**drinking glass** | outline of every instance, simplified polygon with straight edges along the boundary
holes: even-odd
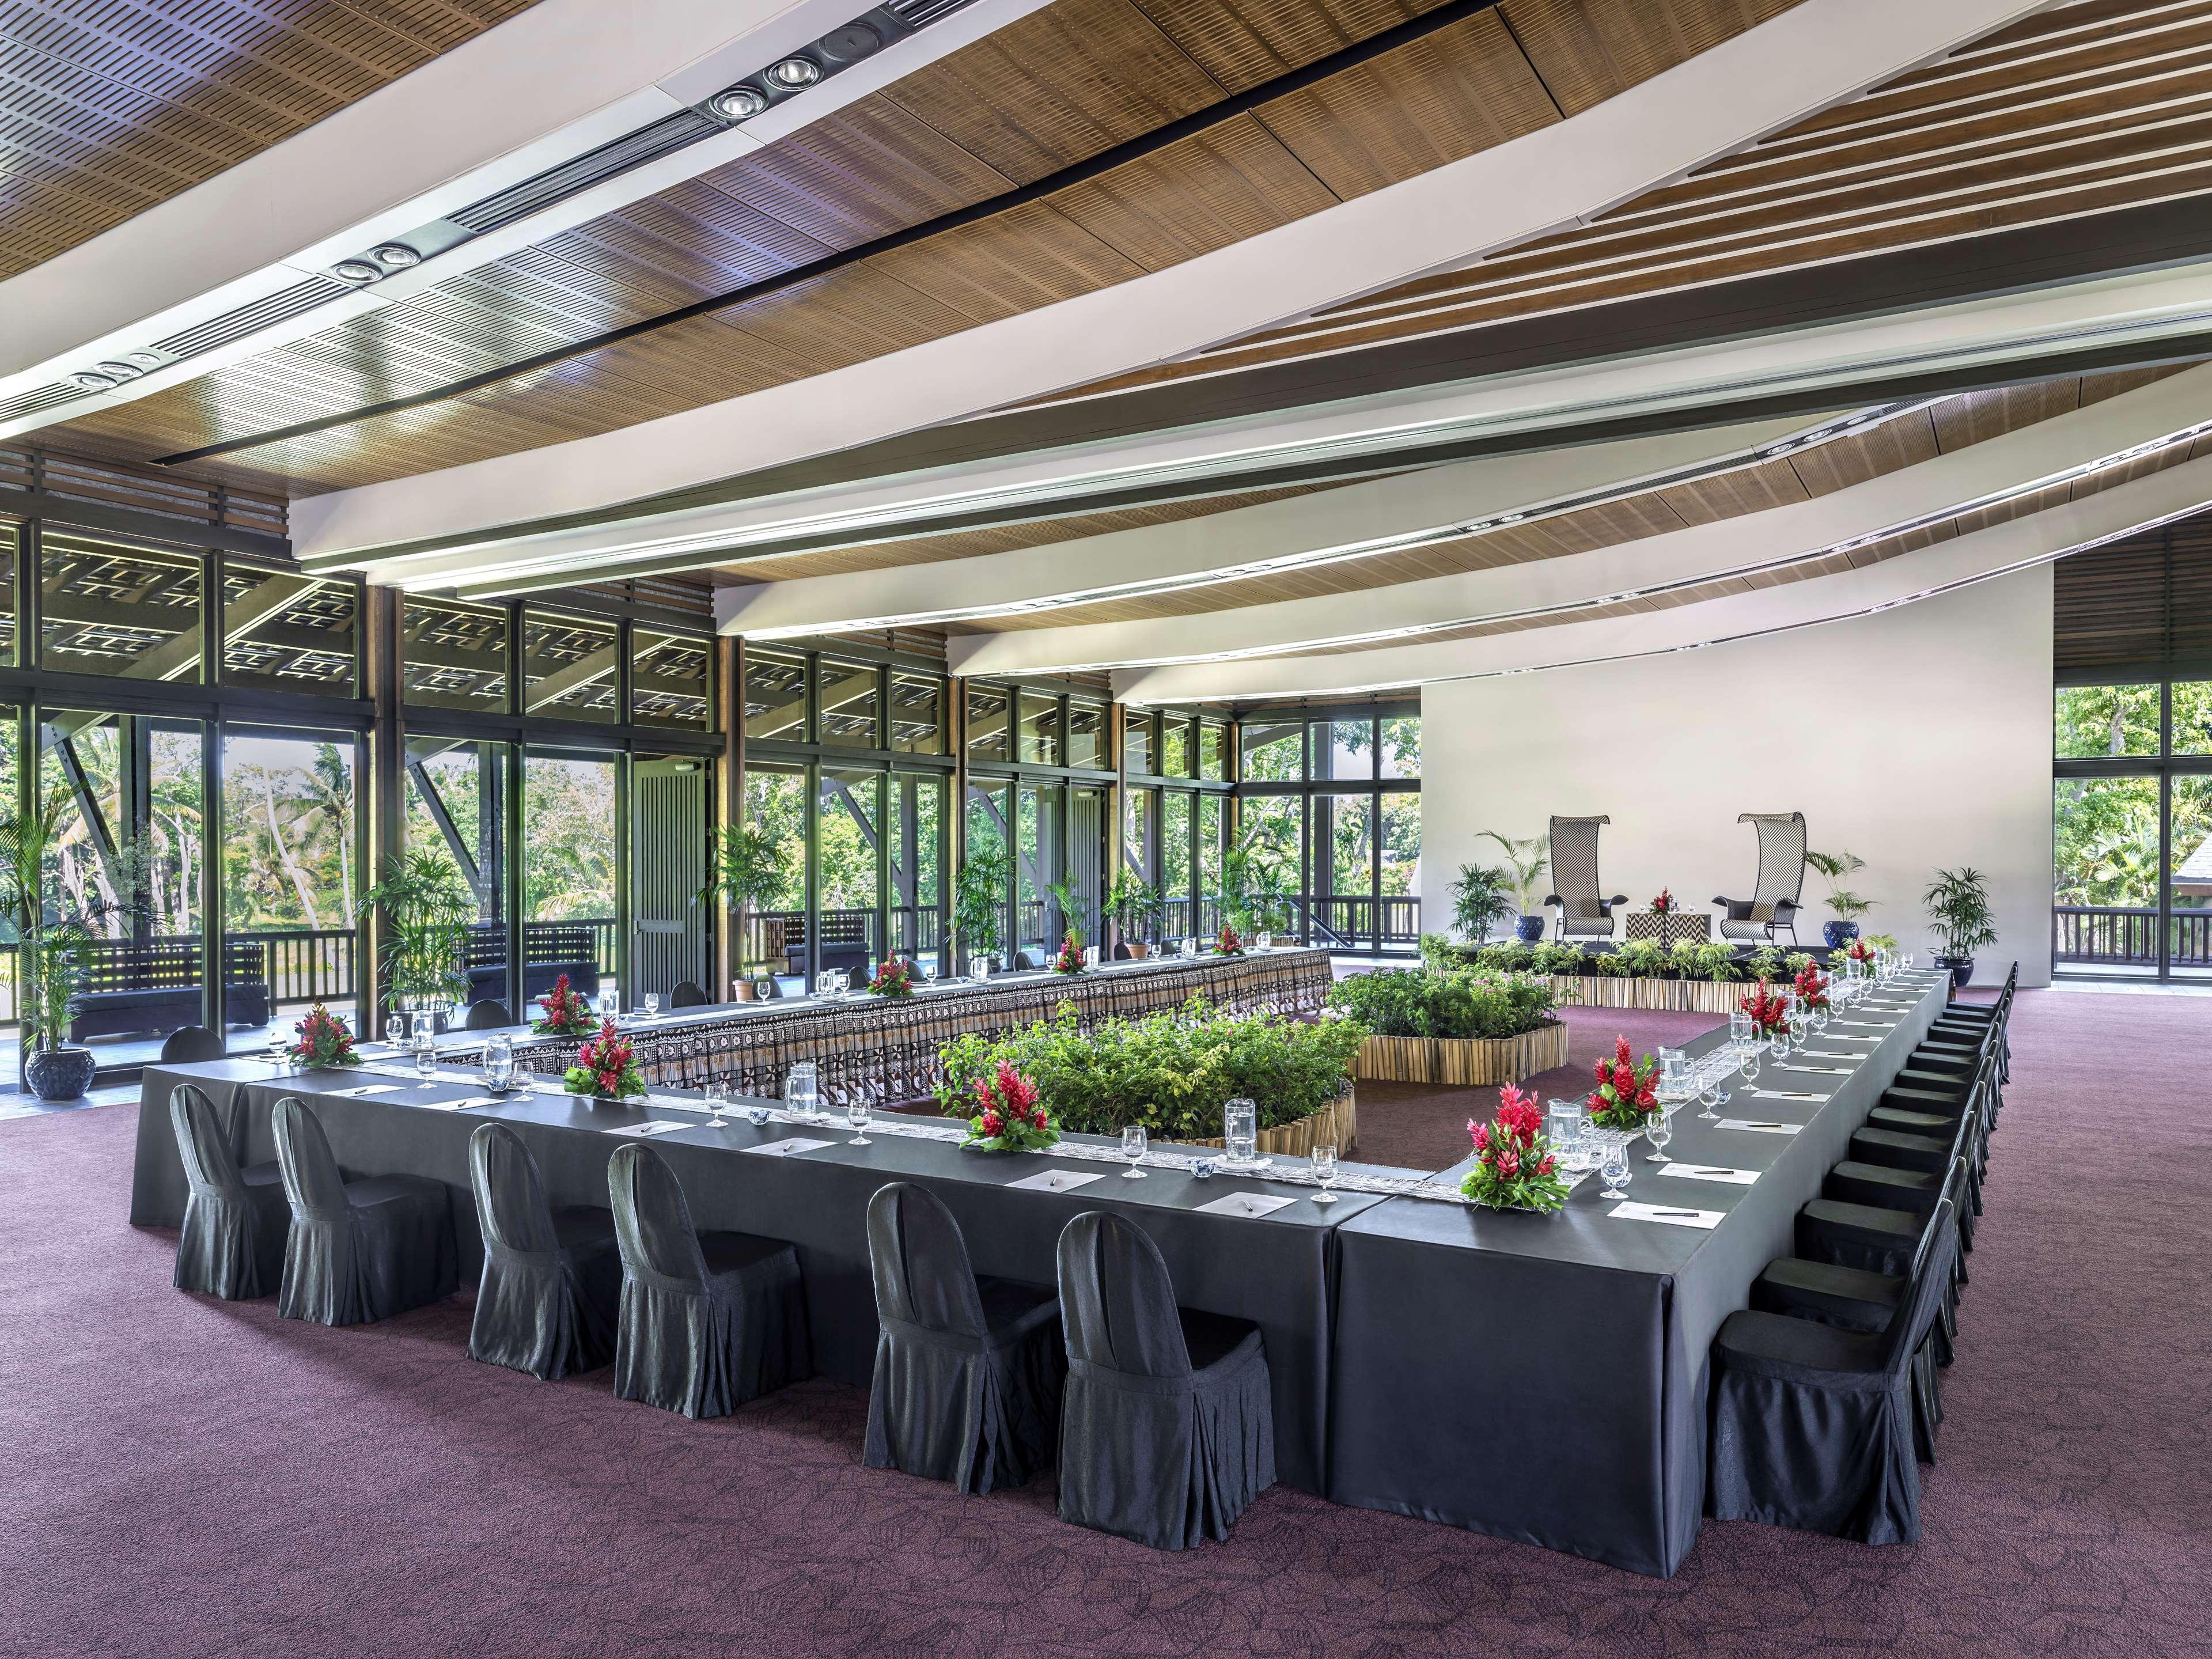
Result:
[[[938,965],[933,959],[923,965],[922,972],[925,983],[933,985],[937,981],[939,972]]]
[[[847,1103],[847,1115],[848,1124],[856,1133],[849,1146],[862,1146],[872,1144],[866,1135],[870,1116],[870,1109],[865,1095],[857,1093]]]
[[[648,1018],[657,1018],[659,1008],[660,999],[658,994],[647,994],[644,998],[645,1012]]]
[[[411,1026],[412,1046],[417,1049],[431,1046],[434,1041],[434,1016],[428,1011],[417,1011],[412,1015]]]
[[[1563,1169],[1578,1172],[1588,1167],[1581,1143],[1585,1109],[1581,1101],[1553,1098],[1547,1102],[1547,1137]]]
[[[1717,1078],[1709,1077],[1705,1081],[1699,1095],[1700,1103],[1703,1109],[1698,1115],[1699,1121],[1717,1121],[1719,1094]]]
[[[407,1023],[400,1010],[394,1008],[387,1016],[385,1029],[386,1042],[395,1051],[402,1050],[406,1047]]]
[[[272,1022],[267,1041],[267,1057],[271,1065],[282,1069],[288,1060],[286,1054],[287,1040],[283,1026]]]
[[[1631,1181],[1632,1173],[1629,1164],[1626,1143],[1616,1138],[1607,1141],[1600,1170],[1605,1197],[1613,1199],[1622,1198]]]
[[[435,1086],[436,1054],[434,1044],[427,1040],[414,1051],[417,1073],[422,1081],[419,1086],[427,1088]]]
[[[1270,951],[1273,947],[1273,933],[1268,931],[1262,931],[1257,933],[1255,942],[1257,950],[1263,952]]]
[[[797,1063],[787,1075],[784,1093],[787,1109],[793,1117],[811,1121],[817,1114],[819,1098],[818,1073],[816,1062],[809,1060]]]
[[[1747,1045],[1741,1051],[1739,1067],[1747,1085],[1755,1085],[1762,1062],[1762,1045],[1755,1041]]]
[[[514,1061],[511,1040],[503,1035],[495,1035],[487,1039],[483,1057],[483,1071],[487,1085],[495,1091],[504,1091],[512,1085],[514,1073]]]
[[[1715,1115],[1717,1118],[1720,1109],[1724,1109],[1731,1098],[1731,1091],[1721,1089],[1715,1091],[1714,1097]]]
[[[1084,947],[1083,960],[1086,969],[1096,969],[1100,965],[1101,953],[1099,946],[1093,945]]]
[[[1224,1137],[1227,1156],[1223,1162],[1230,1168],[1249,1168],[1256,1164],[1256,1105],[1251,1099],[1237,1097],[1224,1102]]]
[[[1664,1164],[1667,1160],[1667,1143],[1674,1138],[1674,1108],[1679,1103],[1668,1099],[1659,1102],[1659,1115],[1644,1120],[1644,1138],[1651,1143],[1651,1150],[1644,1155],[1645,1164]]]
[[[1315,1203],[1326,1206],[1338,1201],[1330,1189],[1338,1176],[1337,1148],[1334,1144],[1315,1145],[1310,1154],[1312,1172],[1322,1189],[1312,1198]]]
[[[704,1095],[710,1116],[718,1126],[721,1123],[729,1105],[728,1089],[726,1084],[718,1079],[711,1079],[705,1084]]]
[[[1141,1125],[1126,1125],[1121,1130],[1121,1149],[1122,1157],[1129,1161],[1130,1168],[1123,1172],[1122,1179],[1143,1179],[1146,1174],[1139,1166],[1147,1150],[1148,1134],[1146,1127]]]
[[[836,996],[841,999],[847,996],[850,990],[851,975],[849,970],[839,970],[833,975],[833,988]]]

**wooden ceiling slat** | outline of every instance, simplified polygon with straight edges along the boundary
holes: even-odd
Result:
[[[1142,10],[1191,60],[1228,92],[1241,93],[1435,9],[1443,0],[1136,0]]]
[[[1791,8],[1798,0],[1680,0],[1662,7],[1636,0],[1504,0],[1503,9],[1516,36],[1565,115],[1578,113]]]

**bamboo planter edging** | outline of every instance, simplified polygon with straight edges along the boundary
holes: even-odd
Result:
[[[1424,1083],[1435,1081],[1434,1040],[1424,1037],[1371,1036],[1364,1039],[1353,1062],[1352,1075],[1361,1080]]]
[[[1553,975],[1548,980],[1560,1005],[1661,1012],[1690,1012],[1723,1015],[1736,1012],[1742,999],[1755,988],[1750,981],[1715,982],[1711,981],[1587,975]]]
[[[1568,1063],[1569,1036],[1565,1022],[1553,1020],[1529,1032],[1506,1038],[1436,1039],[1413,1037],[1370,1036],[1364,1041],[1353,1064],[1353,1075],[1362,1080],[1440,1083],[1452,1086],[1476,1086],[1513,1082]]]
[[[1315,1145],[1336,1145],[1340,1156],[1349,1155],[1357,1139],[1356,1085],[1322,1109],[1295,1122],[1260,1129],[1256,1138],[1258,1152],[1271,1156],[1310,1156]],[[1225,1139],[1212,1138],[1164,1142],[1176,1146],[1225,1148]]]

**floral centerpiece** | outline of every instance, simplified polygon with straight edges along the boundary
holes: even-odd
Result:
[[[1655,1057],[1647,1054],[1639,1060],[1633,1058],[1631,1046],[1626,1036],[1619,1036],[1613,1057],[1598,1060],[1595,1072],[1598,1086],[1586,1097],[1591,1127],[1632,1134],[1640,1132],[1659,1109],[1656,1091],[1657,1064]]]
[[[1509,1083],[1501,1089],[1498,1112],[1488,1125],[1470,1120],[1468,1128],[1477,1152],[1476,1165],[1462,1183],[1461,1193],[1473,1204],[1493,1209],[1524,1209],[1547,1214],[1557,1211],[1569,1197],[1571,1186],[1558,1171],[1557,1159],[1542,1132],[1542,1120],[1535,1096]]]
[[[889,1000],[902,1000],[915,995],[914,969],[912,964],[902,957],[894,956],[881,962],[866,989],[872,994]]]
[[[1669,889],[1662,888],[1661,893],[1650,902],[1650,909],[1654,915],[1667,915],[1675,913],[1678,902],[1674,900]]]
[[[607,1019],[580,1051],[578,1063],[565,1073],[564,1087],[569,1093],[623,1099],[645,1093],[645,1085],[635,1060],[633,1044],[619,1034],[612,1019]]]
[[[1876,951],[1866,938],[1854,938],[1844,954],[1847,959],[1858,963],[1863,973],[1871,975],[1875,970]]]
[[[1080,931],[1071,927],[1065,935],[1062,945],[1052,965],[1052,971],[1064,975],[1075,975],[1085,971],[1085,948]]]
[[[1215,945],[1218,954],[1224,956],[1242,956],[1245,951],[1243,941],[1232,926],[1224,923]]]
[[[295,1027],[295,1039],[286,1051],[290,1059],[303,1068],[316,1069],[349,1066],[358,1063],[352,1033],[343,1019],[331,1014],[319,1000]]]
[[[1797,1006],[1808,1012],[1826,1010],[1830,1007],[1829,981],[1815,963],[1808,963],[1797,974],[1794,981],[1797,997]]]
[[[973,1115],[969,1121],[970,1133],[961,1146],[981,1152],[1039,1151],[1054,1145],[1060,1138],[1059,1127],[1042,1104],[1036,1086],[1006,1060],[1000,1060],[993,1070],[975,1079],[972,1089]]]
[[[586,997],[573,988],[565,972],[557,977],[553,987],[540,1000],[541,1014],[532,1021],[532,1031],[543,1035],[581,1036],[593,1030],[594,1017]]]
[[[1775,993],[1765,980],[1761,979],[1753,992],[1740,1000],[1740,1007],[1751,1018],[1753,1027],[1763,1038],[1787,1027],[1789,1015],[1788,1006],[1778,994]]]

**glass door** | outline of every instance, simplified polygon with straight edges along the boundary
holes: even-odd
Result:
[[[611,991],[624,1008],[635,1004],[623,985],[620,945],[624,903],[618,872],[623,866],[625,825],[621,806],[623,757],[618,754],[534,748],[523,751],[522,821],[526,827],[527,856],[521,860],[523,921],[522,1002],[535,1002],[565,973],[572,987],[589,996]]]
[[[966,859],[972,863],[1012,859],[1012,785],[1009,780],[971,777],[968,784],[965,830]],[[1012,963],[1014,942],[1011,915],[1012,873],[1010,866],[998,921],[998,954],[1002,965]],[[963,952],[969,951],[972,942],[961,941]]]
[[[504,742],[414,735],[406,742],[405,842],[410,855],[426,854],[446,866],[474,901],[474,915],[463,947],[463,969],[468,981],[464,1006],[489,1001],[501,1003],[516,1021],[530,1018],[526,1010],[518,1006],[510,978],[506,846],[507,801],[514,749]]]
[[[1039,966],[1048,963],[1057,952],[1067,923],[1048,888],[1061,879],[1061,817],[1065,791],[1057,784],[1023,783],[1020,787],[1017,869],[1017,945]]]
[[[1317,942],[1344,949],[1373,948],[1375,931],[1376,855],[1376,798],[1371,794],[1323,793],[1313,797],[1313,918]]]
[[[890,782],[889,912],[890,950],[919,963],[935,963],[941,975],[953,971],[940,954],[943,948],[945,811],[949,780],[942,774],[894,773]]]
[[[744,823],[769,839],[776,853],[777,882],[775,890],[749,913],[745,924],[742,969],[775,975],[787,992],[799,988],[808,975],[806,921],[807,853],[807,793],[804,769],[795,765],[750,763],[744,774]]]
[[[713,911],[696,900],[708,877],[707,850],[711,813],[712,766],[697,757],[639,755],[634,762],[630,848],[632,925],[629,963],[635,1000],[657,994],[664,1009],[671,1006],[677,987],[687,984],[709,1000],[718,1000],[712,992]]]
[[[817,920],[819,932],[813,971],[835,970],[850,974],[853,987],[863,985],[882,952],[881,907],[884,774],[875,770],[824,765],[819,770]]]

